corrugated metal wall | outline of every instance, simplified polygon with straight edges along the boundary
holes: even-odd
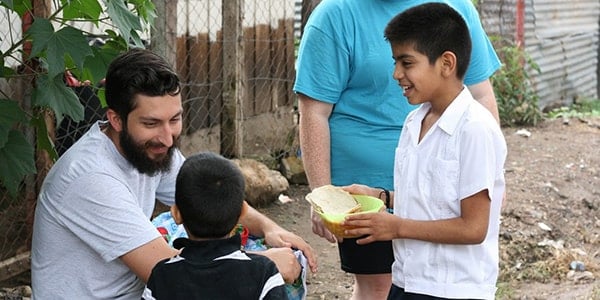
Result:
[[[481,21],[488,34],[491,38],[500,37],[514,41],[516,29],[516,0],[487,0],[485,1],[480,1],[478,7],[480,14]]]
[[[526,51],[539,66],[542,74],[531,73],[536,90],[540,98],[540,108],[550,107],[556,105],[567,105],[572,103],[578,98],[598,98],[598,73],[600,1],[596,0],[574,0],[570,1],[556,0],[525,0],[524,42]],[[497,35],[514,40],[516,31],[515,19],[517,0],[504,1],[500,0],[488,0],[480,2],[480,13],[488,34]]]

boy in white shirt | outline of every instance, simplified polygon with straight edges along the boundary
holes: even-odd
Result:
[[[393,240],[395,262],[392,267],[393,284],[387,299],[494,299],[498,272],[498,240],[500,212],[505,186],[503,170],[507,152],[506,144],[500,128],[491,113],[474,99],[462,81],[469,62],[471,43],[467,26],[461,16],[446,4],[428,3],[409,9],[393,18],[386,27],[385,36],[391,45],[395,67],[393,75],[403,89],[406,97],[411,104],[421,104],[407,118],[396,150],[394,172],[394,193],[388,193],[394,202],[394,215],[385,212],[350,215],[343,224],[358,227],[345,232],[365,236],[356,242],[362,245],[376,241]],[[361,185],[353,185],[345,188],[351,193],[379,196],[382,190]]]

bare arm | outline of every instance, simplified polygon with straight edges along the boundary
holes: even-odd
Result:
[[[299,136],[302,154],[302,159],[309,184],[311,188],[314,188],[331,183],[330,162],[330,133],[328,120],[333,108],[333,105],[313,99],[303,94],[298,94],[299,100],[298,104],[300,113],[299,132]]]
[[[303,94],[299,94],[299,105],[300,117],[299,134],[302,153],[302,160],[309,184],[312,189],[331,183],[330,148],[330,137],[329,118],[332,112],[333,105],[313,99]],[[332,243],[339,241],[323,224],[321,218],[311,209],[311,213],[312,231]]]
[[[483,190],[461,201],[461,216],[450,219],[426,221],[406,219],[384,212],[364,214],[356,214],[348,216],[344,222],[344,225],[360,227],[352,230],[347,230],[347,234],[358,235],[369,235],[356,242],[360,244],[366,244],[375,241],[380,241],[396,239],[412,239],[444,244],[477,244],[483,241],[487,233],[490,208],[490,201],[487,190]]]
[[[469,85],[468,88],[471,93],[475,99],[487,108],[492,114],[495,118],[498,123],[500,122],[499,115],[496,98],[493,89],[493,87],[489,79],[481,82],[473,85]]]
[[[147,282],[153,268],[158,262],[166,258],[175,256],[179,251],[170,247],[162,237],[159,237],[127,253],[120,257],[124,264],[138,277],[145,282]]]

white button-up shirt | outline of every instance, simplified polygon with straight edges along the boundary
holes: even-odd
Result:
[[[408,292],[451,298],[494,299],[498,269],[498,242],[500,211],[505,185],[503,170],[507,151],[506,144],[500,127],[489,111],[474,99],[466,87],[462,91],[420,141],[419,137],[422,121],[432,105],[424,103],[407,117],[396,151],[394,174],[394,214],[403,218],[418,220],[435,220],[455,218],[461,215],[461,200],[487,189],[491,200],[491,208],[487,235],[483,243],[471,245],[440,244],[410,239],[398,239],[393,241],[395,260],[392,268],[394,285],[404,288]]]

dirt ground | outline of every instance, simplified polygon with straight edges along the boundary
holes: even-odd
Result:
[[[503,128],[509,151],[506,166],[507,195],[502,217],[502,225],[500,234],[501,272],[498,285],[497,299],[600,299],[600,203],[600,118],[546,120],[534,128]],[[319,261],[319,272],[308,276],[308,299],[347,299],[352,292],[352,277],[340,270],[337,247],[312,233],[309,222],[309,204],[303,199],[308,190],[307,186],[295,185],[290,187],[287,195],[295,201],[282,204],[278,202],[259,209],[283,226],[303,237],[310,243],[317,253]],[[578,271],[570,270],[571,264],[581,267]]]

